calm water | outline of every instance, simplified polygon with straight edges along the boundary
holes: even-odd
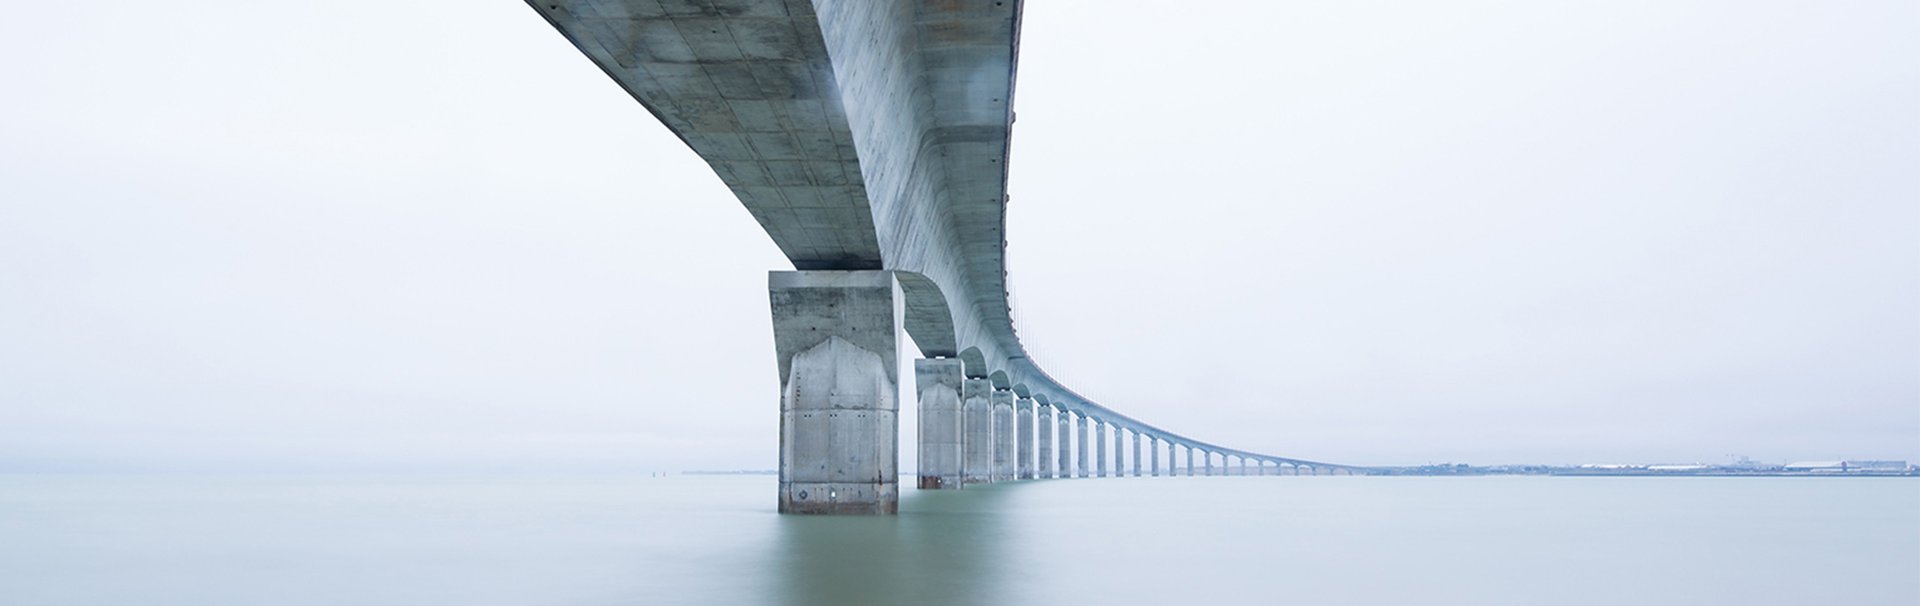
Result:
[[[769,477],[434,478],[244,478],[0,476],[0,604],[728,604],[1291,604],[1920,605],[1920,482],[1912,479],[1426,478],[1309,477],[1183,478],[1035,482],[940,493],[908,490],[896,518],[802,518],[775,516]]]

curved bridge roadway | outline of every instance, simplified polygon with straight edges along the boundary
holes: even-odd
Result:
[[[889,513],[897,501],[897,332],[904,329],[923,352],[915,367],[921,416],[921,488],[957,488],[969,483],[1012,479],[1108,475],[1107,436],[1113,432],[1113,470],[1119,475],[1130,433],[1134,476],[1142,473],[1142,439],[1151,453],[1147,474],[1212,472],[1261,473],[1327,474],[1366,470],[1225,448],[1160,429],[1090,401],[1052,379],[1029,359],[1011,322],[1003,254],[1007,170],[1021,10],[1019,0],[529,0],[530,5],[709,164],[791,260],[796,270],[769,274],[782,394],[781,511],[801,513]],[[1091,422],[1097,444],[1087,442]]]

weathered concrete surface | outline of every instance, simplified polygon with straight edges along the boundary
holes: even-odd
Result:
[[[992,482],[994,465],[993,459],[994,439],[991,399],[992,388],[990,382],[983,378],[969,378],[962,382],[963,454],[963,481],[970,484]]]
[[[1096,477],[1105,478],[1108,473],[1108,459],[1107,455],[1108,435],[1107,426],[1103,420],[1095,419],[1093,423],[1096,443],[1095,449],[1096,463]]]
[[[890,271],[853,271],[849,272],[770,272],[769,283],[777,361],[781,379],[781,456],[779,472],[779,510],[783,513],[893,513],[897,508],[897,344],[903,313],[901,293]]]
[[[1063,410],[1058,413],[1057,424],[1057,449],[1058,477],[1065,478],[1071,478],[1074,474],[1073,460],[1072,413]]]
[[[962,487],[963,422],[961,416],[960,386],[964,379],[962,364],[957,358],[921,359],[915,361],[916,385],[918,393],[918,466],[918,489],[956,489]]]
[[[1085,478],[1090,477],[1089,460],[1088,426],[1089,420],[1085,415],[1076,415],[1077,436],[1076,440],[1078,469],[1077,467],[1078,477]]]
[[[1036,477],[1042,479],[1050,479],[1054,477],[1055,462],[1054,439],[1056,428],[1053,419],[1053,406],[1043,405],[1037,409],[1037,419],[1035,424],[1037,445],[1035,454],[1036,464]]]
[[[1157,439],[1150,437],[1148,439],[1148,449],[1151,461],[1150,474],[1153,477],[1159,477],[1161,473],[1160,461],[1161,457],[1161,450]]]
[[[1035,441],[1035,404],[1032,398],[1018,398],[1015,403],[1015,458],[1016,478],[1024,480],[1035,479],[1034,453]]]
[[[1138,477],[1142,475],[1142,467],[1141,463],[1142,455],[1141,435],[1137,432],[1132,432],[1131,437],[1132,442],[1131,469],[1131,476]]]
[[[994,467],[993,480],[997,482],[1014,480],[1015,476],[1015,443],[1014,394],[1008,390],[995,390],[991,396],[993,414],[994,442],[993,461]]]

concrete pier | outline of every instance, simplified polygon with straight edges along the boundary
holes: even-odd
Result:
[[[1194,451],[1193,447],[1189,445],[1184,447],[1185,453],[1185,475],[1190,476],[1195,475],[1194,456]]]
[[[1125,429],[1115,424],[1113,432],[1113,440],[1112,477],[1121,477],[1125,476],[1126,463],[1124,455],[1124,441]]]
[[[963,454],[963,481],[967,484],[992,482],[993,470],[993,449],[994,441],[991,400],[992,386],[987,378],[967,378],[962,383]]]
[[[1096,438],[1095,454],[1097,463],[1096,476],[1103,478],[1108,476],[1108,459],[1107,455],[1108,433],[1104,420],[1096,419],[1094,423],[1094,431]]]
[[[1154,437],[1149,437],[1149,443],[1148,448],[1151,460],[1150,474],[1153,478],[1161,475],[1160,462],[1160,449],[1158,439]]]
[[[915,361],[916,386],[918,401],[918,489],[956,489],[962,487],[962,429],[960,387],[964,379],[961,360],[947,359],[920,359]]]
[[[1056,457],[1054,450],[1054,437],[1057,431],[1053,419],[1053,406],[1043,405],[1038,407],[1035,426],[1037,431],[1036,462],[1036,477],[1043,479],[1053,479]]]
[[[784,271],[770,272],[768,281],[781,393],[780,453],[778,510],[783,513],[891,514],[897,511],[898,367],[898,335],[903,328],[904,300],[891,271]]]
[[[994,440],[993,463],[994,467],[993,482],[1012,481],[1015,476],[1015,443],[1014,394],[1011,390],[996,389],[991,396],[993,415]]]
[[[1204,464],[1204,475],[1209,476],[1215,475],[1215,472],[1213,464],[1213,453],[1209,451],[1203,451],[1202,456]]]
[[[1027,480],[1035,478],[1034,452],[1035,444],[1035,403],[1033,399],[1024,397],[1016,400],[1014,409],[1015,419],[1015,457],[1016,479]]]
[[[1131,432],[1132,448],[1132,453],[1130,461],[1131,465],[1131,476],[1138,477],[1142,475],[1142,467],[1141,462],[1142,454],[1141,435],[1137,432]]]
[[[1060,478],[1073,478],[1073,466],[1072,413],[1064,409],[1060,409],[1056,420],[1057,426],[1056,444],[1057,454],[1057,473]]]
[[[1085,414],[1078,414],[1076,419],[1077,437],[1076,441],[1077,465],[1077,475],[1081,478],[1086,478],[1090,476],[1089,462],[1088,425],[1089,420]]]

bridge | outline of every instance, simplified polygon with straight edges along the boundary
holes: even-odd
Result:
[[[781,419],[779,510],[784,513],[893,513],[898,499],[899,334],[904,330],[921,351],[914,368],[919,421],[919,488],[949,489],[982,482],[1119,475],[1353,474],[1364,468],[1269,455],[1217,445],[1155,427],[1085,398],[1038,368],[1022,346],[1011,317],[1004,258],[1006,193],[1021,15],[1020,0],[530,0],[528,4],[712,167],[795,267],[769,274]]]

